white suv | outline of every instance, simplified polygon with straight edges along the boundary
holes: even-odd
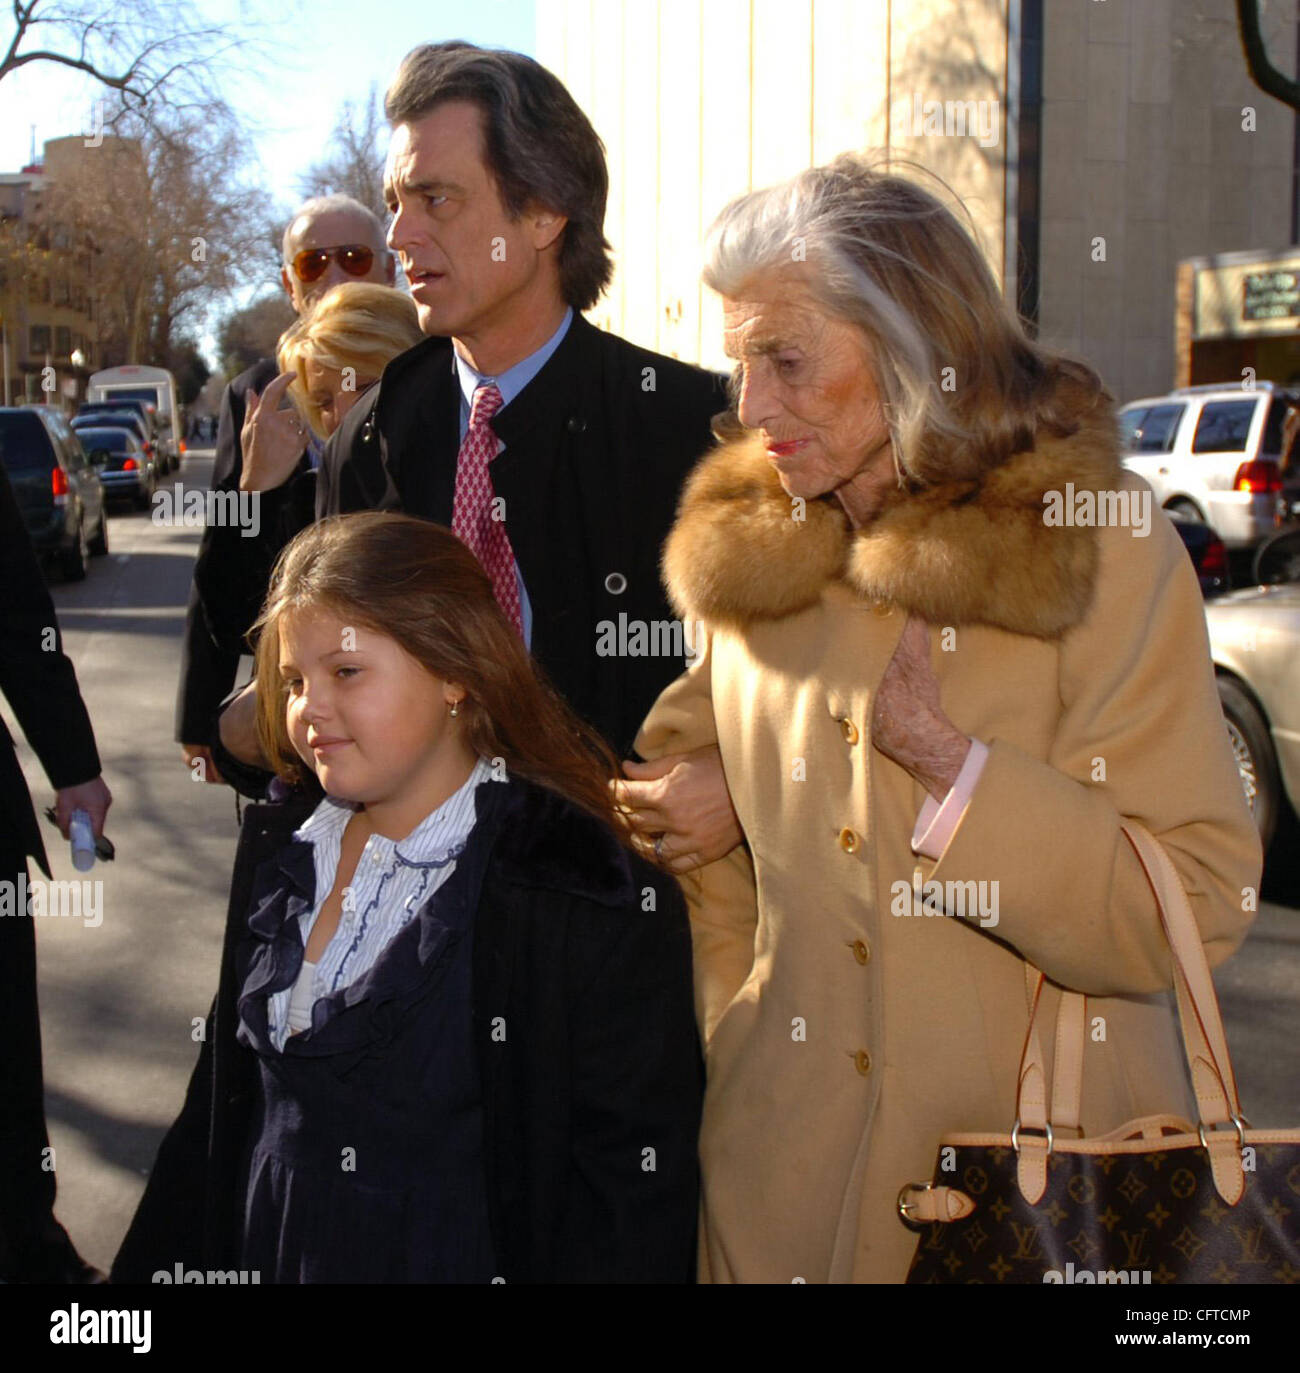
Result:
[[[1133,401],[1119,410],[1123,464],[1149,481],[1158,502],[1172,517],[1201,520],[1213,527],[1228,548],[1250,548],[1272,534],[1282,525],[1286,508],[1279,465],[1283,421],[1288,405],[1298,399],[1295,392],[1263,380],[1248,390],[1239,385],[1206,385],[1182,388],[1162,397]]]

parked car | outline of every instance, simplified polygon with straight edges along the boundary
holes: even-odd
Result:
[[[122,409],[118,409],[89,415],[80,413],[72,418],[71,423],[73,429],[78,432],[84,429],[101,427],[124,428],[135,434],[147,451],[152,454],[153,445],[150,439],[144,423],[136,412]]]
[[[1242,783],[1265,845],[1271,841],[1284,801],[1295,807],[1300,800],[1300,583],[1293,582],[1236,591],[1206,604],[1206,615],[1219,692]]]
[[[1221,594],[1230,589],[1231,583],[1228,555],[1225,545],[1212,528],[1200,521],[1179,519],[1172,521],[1189,554],[1197,574],[1203,596],[1208,597]]]
[[[1124,464],[1148,480],[1158,503],[1173,517],[1199,520],[1211,526],[1229,549],[1252,548],[1277,531],[1289,516],[1280,464],[1283,420],[1288,406],[1297,400],[1297,393],[1263,380],[1249,390],[1240,385],[1187,386],[1163,396],[1134,401],[1119,410]]]
[[[106,498],[117,496],[130,498],[139,509],[147,509],[156,490],[158,474],[153,461],[136,435],[126,428],[84,428],[78,433],[103,484]]]
[[[64,416],[54,407],[0,407],[0,454],[35,549],[45,561],[56,561],[68,581],[86,577],[86,556],[108,553],[107,517],[103,486],[80,441]]]
[[[154,407],[157,430],[157,444],[165,455],[168,468],[178,467],[183,450],[180,426],[181,419],[174,379],[171,373],[160,368],[129,364],[95,373],[88,379],[86,398],[89,403],[117,402],[124,399],[141,399]]]
[[[111,425],[118,423],[122,416],[128,413],[139,422],[141,437],[161,474],[179,465],[179,462],[172,462],[165,446],[159,442],[156,407],[143,399],[116,398],[112,401],[83,403],[73,421],[75,427],[98,423]]]

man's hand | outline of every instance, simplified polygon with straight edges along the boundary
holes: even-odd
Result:
[[[940,803],[954,784],[969,750],[971,740],[954,727],[940,706],[939,686],[930,660],[929,631],[926,621],[910,616],[877,691],[872,719],[872,744],[908,772]]]
[[[253,492],[275,488],[286,482],[301,458],[306,445],[306,431],[296,409],[291,406],[281,407],[288,388],[294,379],[293,374],[285,373],[274,378],[260,395],[251,391],[247,394],[245,417],[241,433],[242,466],[239,490]]]
[[[624,773],[632,780],[611,782],[616,801],[633,831],[633,844],[648,857],[655,856],[674,873],[681,874],[721,859],[742,841],[743,835],[727,787],[718,746],[712,745],[688,753],[668,755],[649,763],[624,762]]]
[[[57,824],[64,838],[69,839],[69,826],[73,813],[78,809],[86,811],[89,815],[94,836],[98,838],[102,835],[107,812],[112,803],[111,793],[100,776],[73,787],[57,790],[55,810]]]
[[[256,682],[252,681],[218,716],[218,729],[221,745],[240,762],[270,771],[270,766],[261,749],[256,726]]]
[[[195,744],[182,744],[183,759],[193,775],[195,760],[201,760],[202,764],[198,774],[200,779],[208,783],[224,784],[224,780],[216,766],[209,746]]]

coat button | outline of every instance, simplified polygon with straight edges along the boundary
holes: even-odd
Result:
[[[850,746],[856,745],[860,739],[859,731],[855,723],[849,717],[843,717],[840,721],[841,730],[845,742]]]
[[[871,954],[870,947],[866,941],[860,939],[852,942],[851,947],[855,958],[860,965],[865,965],[869,962]]]
[[[566,422],[566,430],[571,434],[581,434],[586,430],[587,424],[585,419],[577,415],[573,415],[568,418]]]
[[[854,1061],[856,1069],[863,1077],[867,1076],[871,1070],[872,1062],[870,1053],[864,1049],[860,1049],[854,1055]]]
[[[840,831],[839,840],[840,847],[848,854],[856,853],[860,845],[860,838],[852,829],[846,827]]]

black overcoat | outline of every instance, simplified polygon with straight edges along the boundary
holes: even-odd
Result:
[[[689,923],[677,882],[625,851],[605,828],[550,792],[516,778],[502,787],[469,841],[491,845],[474,927],[472,1021],[483,1095],[486,1187],[498,1273],[508,1282],[690,1282],[695,1272],[698,1194],[697,1141],[704,1073],[693,1011]],[[238,1043],[234,964],[256,869],[285,845],[316,803],[312,798],[248,807],[238,848],[218,992],[182,1111],[163,1142],[143,1198],[112,1269],[114,1282],[148,1282],[159,1269],[238,1269],[240,1225],[238,1186],[258,1084],[257,1054]]]
[[[671,630],[672,615],[660,579],[659,560],[685,477],[712,442],[710,420],[728,407],[724,378],[632,345],[576,316],[556,351],[525,389],[490,421],[506,448],[491,466],[494,493],[505,501],[505,524],[533,610],[532,653],[562,696],[625,757],[657,696],[684,669],[683,642]],[[356,403],[326,448],[315,486],[317,517],[368,509],[392,509],[451,526],[462,397],[449,338],[428,338],[389,363],[378,386]],[[302,498],[285,497],[288,507],[301,511]],[[639,644],[662,651],[636,653]],[[647,627],[638,642],[635,624]]]
[[[6,471],[0,465],[0,689],[56,791],[90,781],[100,775],[101,767],[90,719],[80,694],[74,666],[64,653],[53,604]],[[34,808],[9,729],[0,717],[0,850],[6,861],[0,876],[12,879],[14,862],[31,855],[48,878],[50,871]]]

